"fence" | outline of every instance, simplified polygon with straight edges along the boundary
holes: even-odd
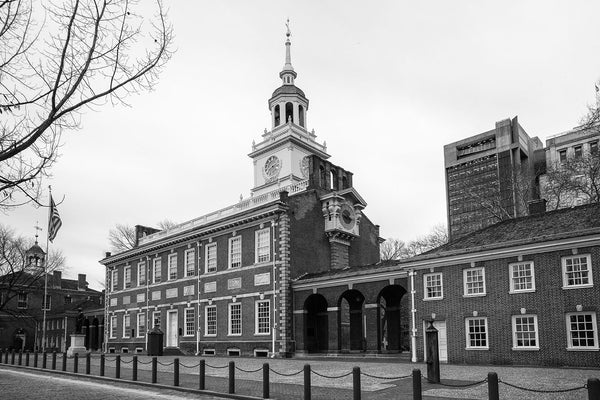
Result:
[[[312,394],[311,376],[315,375],[322,378],[335,380],[352,376],[352,400],[361,400],[362,395],[361,384],[361,376],[374,379],[388,381],[395,381],[412,378],[413,400],[423,400],[422,382],[428,382],[419,369],[414,369],[411,374],[402,376],[378,376],[361,371],[360,367],[354,367],[351,371],[338,375],[329,375],[315,371],[307,363],[301,370],[291,373],[281,372],[271,368],[268,363],[264,363],[260,368],[247,370],[239,367],[232,361],[220,366],[208,364],[203,358],[196,363],[191,365],[182,364],[178,357],[169,362],[162,362],[156,357],[152,357],[150,361],[141,361],[135,354],[129,359],[122,359],[121,355],[109,356],[100,353],[100,360],[98,372],[98,376],[106,376],[107,362],[114,362],[114,379],[121,379],[121,368],[124,363],[131,371],[131,381],[138,381],[138,365],[150,365],[152,384],[158,384],[158,366],[167,367],[172,367],[172,386],[180,387],[180,366],[189,369],[197,369],[197,390],[206,392],[206,368],[227,369],[228,394],[236,394],[236,370],[247,374],[262,373],[262,399],[270,398],[270,374],[286,377],[303,376],[303,400],[311,400]],[[464,388],[487,384],[488,400],[499,400],[499,386],[504,385],[522,391],[542,393],[563,393],[587,390],[588,400],[600,400],[600,379],[590,377],[585,384],[575,387],[544,390],[524,387],[501,380],[495,372],[489,372],[487,377],[479,381],[463,384],[453,384],[441,383],[435,384],[443,387]],[[13,351],[0,352],[0,363],[51,370],[57,370],[57,353],[17,352]],[[67,371],[67,353],[61,353],[61,371],[78,374],[80,361],[77,353],[73,358],[72,371]],[[84,358],[85,375],[91,375],[91,356],[88,352]],[[50,367],[48,367],[48,360],[50,356]]]

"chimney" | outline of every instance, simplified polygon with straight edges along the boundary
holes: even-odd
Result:
[[[78,290],[83,291],[87,289],[88,284],[86,281],[86,274],[78,274]]]
[[[105,258],[107,258],[111,256],[112,255],[111,252],[105,252]]]
[[[546,202],[548,202],[544,199],[536,199],[538,200],[533,200],[528,203],[529,213],[530,216],[544,214],[546,211]]]
[[[62,284],[62,272],[60,271],[53,271],[53,287],[57,288],[61,288]]]

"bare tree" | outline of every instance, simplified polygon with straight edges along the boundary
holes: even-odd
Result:
[[[586,114],[580,122],[582,127],[588,130],[596,132],[600,132],[600,79],[595,83],[596,97],[596,105],[588,105],[588,110]]]
[[[58,0],[45,6],[32,0],[0,0],[0,111],[2,118],[0,125],[0,211],[32,201],[40,205],[41,180],[49,176],[51,167],[57,159],[63,131],[80,127],[82,113],[88,109],[94,110],[107,103],[127,105],[126,100],[130,94],[152,89],[157,82],[159,73],[171,54],[172,32],[161,2],[155,2],[155,16],[147,16],[135,0],[64,0],[64,4]],[[35,25],[38,20],[43,20],[42,26]]]
[[[380,248],[381,261],[404,259],[409,258],[441,246],[448,242],[448,233],[446,227],[442,224],[437,224],[428,233],[413,240],[407,243],[398,239],[387,239]]]
[[[122,224],[118,224],[113,228],[109,230],[109,240],[111,251],[116,253],[128,250],[134,248],[137,242],[136,239],[136,229],[132,226]],[[168,219],[165,219],[157,224],[160,230],[167,230],[174,227],[178,224]]]
[[[600,153],[592,154],[588,153],[578,157],[574,157],[555,164],[549,167],[543,181],[543,194],[547,201],[549,209],[557,209],[574,206],[579,204],[600,203]]]
[[[401,240],[393,238],[390,238],[385,240],[380,246],[380,257],[381,261],[396,260],[403,258],[405,250],[405,243]]]
[[[53,250],[46,258],[46,263],[45,268],[34,264],[27,258],[27,252],[33,245],[32,241],[16,235],[13,230],[0,224],[0,291],[4,294],[0,298],[0,311],[10,313],[14,311],[5,306],[21,292],[30,289],[43,287],[45,273],[50,273],[57,270],[64,270],[65,259],[61,251]]]

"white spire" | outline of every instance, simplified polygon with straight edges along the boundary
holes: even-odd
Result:
[[[291,63],[291,43],[290,39],[291,33],[289,25],[289,19],[287,19],[286,26],[287,31],[286,32],[286,42],[285,40],[286,51],[285,64],[282,71],[280,72],[280,76],[282,79],[284,85],[293,85],[295,77],[297,76]]]

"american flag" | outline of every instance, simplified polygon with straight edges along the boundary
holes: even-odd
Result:
[[[48,234],[48,238],[52,243],[56,236],[58,231],[62,225],[62,222],[59,214],[55,204],[51,195],[50,196],[50,212],[49,217]]]

